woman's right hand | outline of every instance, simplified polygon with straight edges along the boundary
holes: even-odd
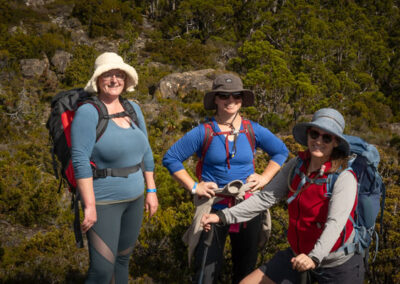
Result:
[[[208,198],[215,196],[215,191],[213,190],[218,189],[218,188],[217,184],[213,182],[205,182],[201,181],[203,182],[198,183],[196,190],[196,194],[199,196],[204,196]]]
[[[207,232],[211,229],[211,223],[218,223],[220,222],[220,218],[215,214],[204,214],[201,219],[200,223],[204,230]]]
[[[94,206],[88,206],[84,208],[84,219],[81,225],[81,227],[82,233],[86,233],[96,222],[97,220],[97,216],[96,207]]]

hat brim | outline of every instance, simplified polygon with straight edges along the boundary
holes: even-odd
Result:
[[[315,127],[333,135],[339,138],[339,144],[337,148],[344,152],[346,154],[344,155],[349,155],[350,151],[350,145],[342,134],[336,133],[325,127],[324,127],[317,123],[311,122],[303,122],[305,123],[300,123],[294,126],[292,131],[294,139],[299,143],[302,145],[307,146],[307,141],[308,137],[307,136],[307,132],[308,128],[313,127]]]
[[[242,103],[242,107],[254,106],[254,94],[251,90],[245,89],[240,89],[238,90],[228,90],[230,91],[224,90],[214,90],[206,93],[204,97],[204,108],[207,110],[211,110],[216,109],[216,105],[214,101],[215,100],[215,96],[216,94],[221,92],[228,93],[233,93],[240,92],[243,94]]]
[[[112,63],[110,64],[105,64],[98,67],[95,71],[91,78],[86,85],[84,89],[86,91],[92,93],[96,93],[98,92],[97,85],[97,80],[100,75],[106,72],[114,69],[118,69],[123,71],[126,73],[127,77],[125,81],[125,91],[130,92],[134,91],[134,87],[137,85],[138,81],[138,76],[136,70],[131,66],[125,63]]]

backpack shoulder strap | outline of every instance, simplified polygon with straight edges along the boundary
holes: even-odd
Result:
[[[203,124],[205,131],[203,142],[202,144],[201,157],[200,157],[196,167],[196,176],[200,182],[201,179],[202,169],[205,156],[208,149],[213,139],[214,133],[215,133],[213,129],[213,123],[211,122],[207,122]]]
[[[135,124],[139,127],[138,118],[135,110],[131,103],[130,104],[129,100],[122,97],[120,97],[120,102],[122,105],[124,109],[127,114]]]
[[[96,127],[96,143],[104,133],[108,125],[108,111],[106,107],[102,101],[96,96],[91,96],[81,103],[81,105],[88,103],[89,103],[95,107],[98,112],[99,117],[98,119],[98,123]]]
[[[290,204],[296,197],[299,193],[301,189],[305,182],[305,179],[300,182],[296,190],[292,189],[292,182],[296,174],[299,175],[300,175],[300,169],[303,164],[303,160],[299,157],[297,157],[295,163],[291,169],[289,174],[288,177],[288,186],[289,190],[294,191],[294,193],[291,197],[287,199],[287,204]]]
[[[242,120],[243,127],[245,131],[246,136],[248,139],[252,149],[252,150],[254,154],[256,143],[256,142],[254,130],[250,121],[251,120],[245,119]]]

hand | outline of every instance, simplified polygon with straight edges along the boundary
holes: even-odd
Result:
[[[254,173],[247,177],[246,182],[247,183],[249,184],[251,193],[252,192],[255,191],[258,189],[262,189],[268,182],[267,178],[263,176],[256,173]]]
[[[218,187],[217,184],[213,182],[199,182],[196,189],[196,194],[199,196],[204,196],[208,198],[215,196],[215,194],[214,190],[219,188]]]
[[[146,212],[149,212],[149,216],[152,217],[156,212],[158,208],[158,201],[157,194],[154,192],[150,192],[146,194],[145,207]]]
[[[297,256],[292,258],[291,260],[292,266],[293,269],[298,271],[301,272],[308,270],[313,269],[316,267],[314,261],[309,257],[305,254],[301,254]]]
[[[218,223],[220,222],[220,218],[215,214],[204,214],[201,219],[200,223],[203,227],[203,228],[207,233],[211,228],[211,223]]]
[[[94,206],[88,206],[84,208],[84,219],[81,225],[81,227],[82,233],[86,233],[97,221],[97,216],[96,207]]]

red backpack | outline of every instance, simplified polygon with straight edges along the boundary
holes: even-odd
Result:
[[[201,181],[202,171],[205,156],[212,141],[214,136],[223,135],[232,133],[231,131],[217,132],[214,131],[214,125],[212,121],[203,124],[205,129],[205,136],[203,142],[201,155],[196,166],[196,176],[200,182]],[[244,119],[242,120],[243,130],[238,131],[241,133],[245,133],[248,140],[250,144],[253,154],[254,154],[255,148],[256,143],[254,131],[252,126],[250,120]],[[228,141],[226,138],[226,151],[228,168],[230,168],[229,153]],[[253,166],[255,169],[254,155],[253,156]]]

